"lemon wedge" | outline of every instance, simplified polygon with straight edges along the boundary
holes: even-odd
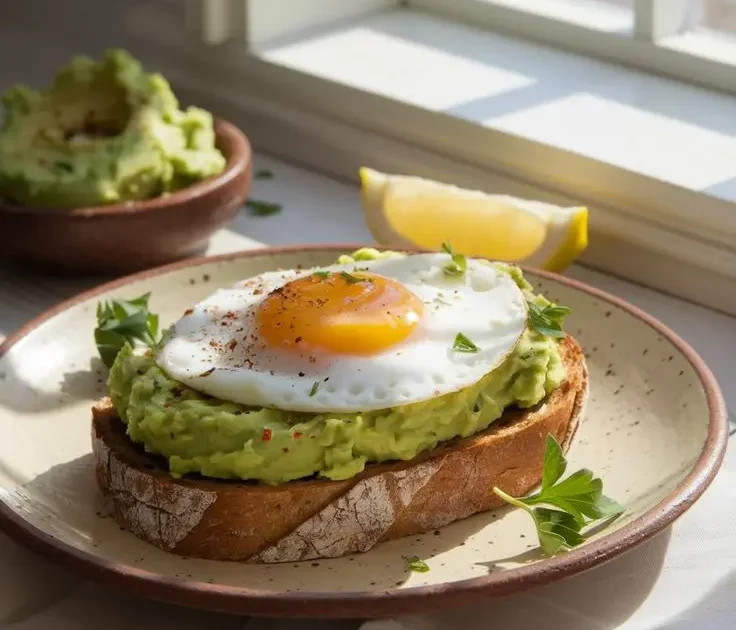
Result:
[[[511,262],[519,262],[557,272],[562,271],[578,258],[587,246],[588,210],[584,207],[567,208],[545,203],[468,190],[418,177],[386,174],[364,167],[359,170],[361,185],[361,203],[368,227],[379,244],[391,247],[416,247],[428,250],[440,250],[443,242],[449,241],[456,253]]]

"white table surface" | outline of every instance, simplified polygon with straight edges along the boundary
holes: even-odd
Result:
[[[622,630],[728,630],[736,627],[736,456],[730,448],[722,470],[703,498],[664,535],[619,559],[576,578],[511,597],[443,615],[406,618],[396,622],[367,622],[362,630],[485,628],[511,629]],[[265,630],[356,630],[361,622],[283,621],[235,618],[189,611],[126,596],[86,582],[64,569],[55,567],[0,535],[0,630],[142,629]],[[273,179],[255,181],[252,196],[283,204],[282,213],[268,217],[251,217],[244,209],[231,226],[213,237],[209,254],[270,245],[328,242],[371,242],[360,212],[356,188],[262,156],[256,166],[274,171]],[[729,408],[736,410],[736,319],[581,267],[574,267],[568,274],[629,300],[662,320],[693,346],[709,364],[721,384]],[[0,266],[0,339],[49,306],[95,283],[89,280],[54,280]]]

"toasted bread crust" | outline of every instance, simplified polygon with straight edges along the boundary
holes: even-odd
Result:
[[[580,420],[588,389],[587,367],[579,344],[569,336],[560,345],[568,376],[566,382],[535,409],[509,412],[486,431],[468,438],[453,440],[410,461],[369,465],[362,474],[345,481],[306,480],[274,486],[198,478],[176,479],[170,476],[163,461],[148,455],[130,441],[108,398],[93,407],[92,439],[98,485],[112,515],[121,526],[162,549],[183,555],[210,559],[258,562],[282,562],[340,556],[372,548],[378,542],[424,532],[501,505],[502,501],[490,490],[495,485],[515,496],[523,495],[540,482],[546,437],[552,433],[567,451]]]

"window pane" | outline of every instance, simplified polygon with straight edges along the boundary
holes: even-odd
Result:
[[[736,33],[736,0],[700,0],[699,15],[699,22],[701,27],[721,31],[728,31]]]

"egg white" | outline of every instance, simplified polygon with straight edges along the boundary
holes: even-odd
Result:
[[[469,259],[466,274],[451,278],[442,271],[449,258],[444,254],[420,254],[397,258],[321,267],[332,272],[365,270],[399,281],[425,303],[421,324],[403,342],[383,352],[369,356],[330,355],[316,361],[308,356],[276,350],[257,350],[250,342],[255,334],[254,320],[256,309],[271,291],[297,278],[310,275],[314,270],[290,270],[265,273],[211,294],[177,322],[158,354],[157,363],[170,377],[211,396],[247,405],[310,412],[356,412],[387,408],[422,401],[468,387],[499,366],[516,345],[526,326],[527,308],[523,294],[510,276],[484,261]],[[480,348],[476,353],[460,353],[452,348],[458,332],[466,336]]]

